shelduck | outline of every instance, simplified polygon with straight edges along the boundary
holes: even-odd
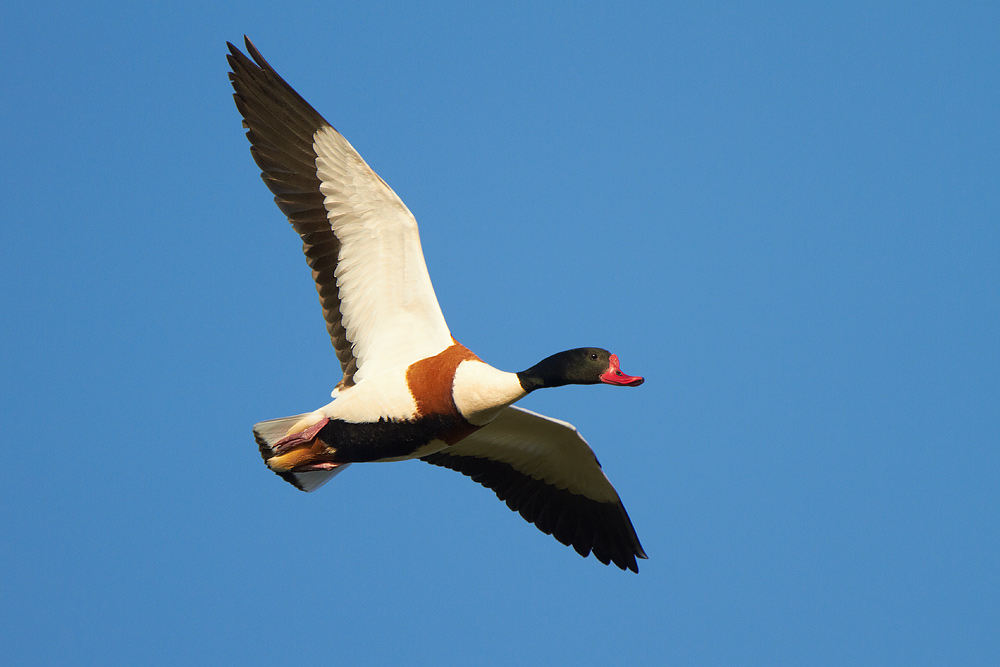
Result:
[[[230,77],[253,156],[276,203],[299,235],[318,291],[324,319],[344,375],[332,393],[333,401],[311,412],[257,423],[252,430],[267,467],[302,491],[313,491],[353,463],[415,459],[458,471],[491,490],[528,521],[586,557],[590,552],[601,562],[638,572],[636,559],[646,557],[621,500],[585,440],[572,425],[512,405],[536,389],[572,384],[640,385],[644,378],[622,373],[617,356],[599,348],[580,348],[554,354],[523,372],[505,372],[488,365],[452,337],[435,295],[422,253],[416,220],[401,200],[328,122],[281,78],[246,38],[248,57],[229,42]]]

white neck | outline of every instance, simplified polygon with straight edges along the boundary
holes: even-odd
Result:
[[[452,394],[457,408],[465,419],[477,426],[485,425],[494,419],[502,409],[527,395],[516,374],[499,370],[479,360],[470,360],[461,362],[456,371],[453,383]]]

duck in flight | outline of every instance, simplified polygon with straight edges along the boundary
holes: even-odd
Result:
[[[452,337],[435,295],[422,253],[416,220],[396,194],[366,163],[347,141],[278,75],[247,38],[248,57],[229,42],[230,78],[253,156],[276,203],[298,233],[319,294],[323,315],[344,375],[332,393],[333,401],[311,412],[257,423],[252,431],[268,468],[302,491],[313,491],[353,463],[415,459],[455,470],[494,491],[512,510],[585,557],[591,553],[601,562],[637,572],[636,558],[647,558],[621,500],[585,440],[572,425],[512,405],[534,390],[570,384],[640,385],[644,378],[622,373],[617,356],[599,348],[579,348],[558,353],[519,373],[505,372],[488,365]]]

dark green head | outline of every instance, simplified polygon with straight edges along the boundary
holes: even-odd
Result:
[[[517,374],[523,388],[529,392],[539,388],[554,387],[570,384],[593,384],[602,383],[621,386],[638,386],[644,381],[642,377],[625,375],[620,369],[617,356],[602,348],[578,348],[554,354],[528,369]]]

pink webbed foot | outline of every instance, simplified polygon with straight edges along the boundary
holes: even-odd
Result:
[[[328,423],[329,419],[325,418],[315,424],[301,431],[294,433],[288,435],[274,443],[271,447],[273,454],[278,455],[285,453],[297,447],[311,444],[311,442],[323,427]]]

